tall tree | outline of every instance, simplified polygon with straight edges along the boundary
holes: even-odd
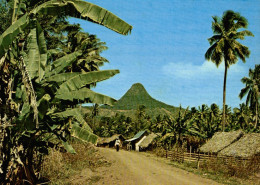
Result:
[[[240,31],[241,28],[247,28],[248,22],[246,18],[242,16],[237,12],[233,12],[232,10],[228,10],[223,13],[222,19],[216,16],[213,16],[212,29],[214,35],[210,38],[208,40],[210,44],[210,48],[206,51],[205,56],[206,59],[215,63],[217,67],[224,61],[225,70],[224,74],[223,95],[223,107],[222,124],[222,128],[223,132],[226,123],[226,119],[225,115],[226,111],[225,109],[226,99],[226,89],[227,71],[230,65],[234,64],[240,59],[245,63],[250,54],[249,48],[241,44],[241,43],[236,40],[239,39],[243,40],[246,36],[254,36],[251,31],[245,30]]]
[[[241,91],[239,95],[240,99],[241,99],[246,95],[247,95],[246,102],[246,106],[250,105],[250,109],[255,112],[255,128],[257,128],[258,122],[258,114],[259,110],[258,110],[260,102],[260,65],[258,64],[259,65],[255,65],[255,69],[249,69],[249,77],[243,77],[241,80],[242,83],[246,85],[245,86]]]

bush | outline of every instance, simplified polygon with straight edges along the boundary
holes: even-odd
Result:
[[[209,171],[209,172],[220,173],[226,176],[231,177],[245,178],[246,179],[255,174],[260,172],[260,157],[255,157],[257,156],[253,157],[247,161],[235,161],[235,162],[230,160],[232,159],[225,160],[217,158],[214,158],[206,162],[202,163],[201,163],[200,167],[201,169]]]

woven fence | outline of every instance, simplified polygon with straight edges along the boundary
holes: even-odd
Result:
[[[173,161],[176,161],[181,163],[186,162],[190,162],[197,163],[197,167],[199,168],[200,163],[210,162],[211,163],[220,163],[226,165],[245,165],[252,160],[252,157],[242,157],[224,156],[216,155],[209,153],[208,154],[202,153],[183,152],[181,151],[166,151],[165,149],[164,153],[164,157],[169,159]],[[255,161],[260,161],[260,156],[255,156]]]

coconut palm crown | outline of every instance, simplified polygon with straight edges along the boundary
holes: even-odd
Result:
[[[257,127],[258,121],[258,109],[260,102],[260,65],[258,64],[259,65],[255,65],[255,69],[249,69],[249,77],[243,77],[241,80],[242,83],[246,85],[245,86],[241,91],[239,95],[240,99],[241,99],[246,95],[247,95],[246,102],[247,107],[250,103],[250,108],[255,111],[255,128]]]
[[[236,40],[238,39],[243,40],[247,36],[254,36],[251,31],[245,30],[240,31],[241,28],[247,28],[248,22],[246,18],[242,16],[238,13],[231,10],[228,10],[223,13],[222,19],[216,16],[213,16],[212,26],[212,30],[214,35],[210,38],[208,40],[211,46],[205,53],[205,58],[209,61],[211,61],[216,64],[217,68],[224,60],[225,70],[224,74],[223,97],[223,109],[222,124],[222,128],[224,131],[225,121],[225,116],[226,88],[227,70],[229,66],[236,63],[240,59],[245,63],[250,54],[249,48],[243,45]]]

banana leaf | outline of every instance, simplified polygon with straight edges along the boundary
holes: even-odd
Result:
[[[59,83],[62,82],[62,83],[81,74],[83,73],[81,72],[72,72],[74,73],[69,72],[67,73],[63,73],[55,75],[52,76],[46,79],[47,82],[55,82]]]
[[[33,27],[30,32],[28,36],[28,54],[25,61],[26,62],[26,66],[31,79],[36,78],[38,78],[39,81],[43,78],[46,64],[47,62],[47,49],[46,45],[43,31],[41,27],[37,21],[33,20],[31,24]]]
[[[89,84],[105,80],[113,76],[118,73],[119,73],[119,70],[104,70],[102,71],[97,71],[80,74],[68,80],[62,84],[61,84],[59,89],[57,90],[57,94],[61,94],[65,92],[68,92],[77,90]]]
[[[29,22],[29,19],[27,19],[28,14],[26,14],[19,19],[6,30],[0,37],[0,59],[8,50],[10,45],[14,40],[18,34],[22,33],[24,29],[28,26]]]
[[[55,97],[59,99],[72,101],[75,100],[80,100],[87,103],[96,103],[100,104],[115,105],[113,104],[117,101],[116,100],[112,98],[102,94],[97,93],[87,88],[82,88],[82,89],[74,91],[62,92],[60,94],[56,94],[56,96]]]
[[[121,34],[126,35],[131,32],[132,28],[133,27],[112,13],[103,8],[91,3],[80,0],[52,0],[47,2],[46,2],[35,8],[31,13],[37,14],[56,15],[65,15],[90,21],[104,26],[112,30]]]
[[[76,154],[76,152],[72,146],[66,141],[62,141],[62,143],[67,152],[74,154]]]
[[[96,144],[98,137],[99,136],[97,136],[85,128],[84,127],[80,127],[79,124],[75,123],[73,124],[72,125],[71,132],[71,136],[79,139],[86,142],[90,142],[94,144]]]
[[[65,15],[90,21],[104,26],[112,30],[121,34],[126,35],[131,32],[132,26],[127,23],[112,13],[98,6],[91,3],[79,0],[62,0],[64,1],[56,0],[52,0],[39,5],[28,14],[41,14],[57,16],[58,15]],[[0,37],[0,59],[6,53],[10,45],[18,34],[23,32],[30,22],[29,15],[26,13],[20,18],[5,31]]]
[[[53,114],[54,117],[65,118],[69,117],[73,117],[78,121],[80,125],[84,125],[84,128],[91,132],[92,132],[92,130],[88,125],[85,120],[81,112],[78,108],[73,108],[75,109],[68,109],[65,111]]]
[[[38,104],[38,108],[39,114],[38,114],[41,120],[42,119],[43,119],[47,112],[49,108],[49,102],[51,98],[49,94],[45,94],[37,103]]]
[[[53,68],[53,70],[51,71],[46,71],[46,77],[49,77],[53,75],[58,74],[62,71],[68,66],[72,64],[77,58],[77,57],[81,55],[82,53],[81,51],[77,51],[75,52],[74,52],[70,54],[64,56],[54,61],[53,64],[50,64],[54,67],[47,66],[46,68],[48,69]]]

